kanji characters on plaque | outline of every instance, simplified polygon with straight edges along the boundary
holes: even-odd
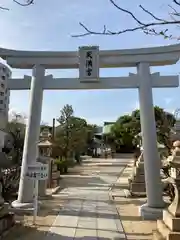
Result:
[[[95,46],[91,47],[83,47],[79,48],[79,76],[80,80],[94,79],[98,79],[99,77],[99,48]]]

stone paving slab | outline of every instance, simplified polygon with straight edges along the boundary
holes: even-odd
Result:
[[[125,240],[126,238],[118,213],[114,204],[109,195],[109,191],[112,185],[116,182],[118,175],[123,169],[123,165],[120,160],[115,159],[113,160],[101,160],[97,159],[97,169],[92,169],[96,163],[91,161],[86,165],[90,171],[84,172],[85,176],[79,175],[78,176],[80,182],[72,184],[72,182],[76,180],[74,175],[65,177],[67,179],[67,188],[60,192],[60,196],[66,195],[67,203],[60,211],[56,219],[44,240],[84,240]]]
[[[78,191],[73,191],[73,193],[69,194],[68,197],[69,198],[68,202],[60,212],[52,226],[48,234],[45,238],[45,240],[54,240],[58,239],[71,240],[92,240],[109,240],[111,239],[126,240],[122,225],[115,207],[110,200],[109,196],[108,191],[104,192],[98,192],[90,190],[89,192],[85,191],[78,195]],[[76,198],[80,199],[82,200],[76,200]]]

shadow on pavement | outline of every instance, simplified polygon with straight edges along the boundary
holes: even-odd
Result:
[[[141,205],[144,203],[146,203],[146,198],[142,204],[142,200],[135,199],[131,199],[131,204],[132,204],[139,207]],[[121,201],[115,200],[115,204],[118,205],[125,205],[129,204],[129,203],[128,199],[127,201]]]
[[[95,218],[97,217],[97,213],[96,211],[88,210],[90,211],[85,211],[81,210],[81,212],[79,212],[79,208],[75,209],[75,207],[72,208],[74,209],[63,209],[60,211],[60,215],[63,216],[68,216],[75,217],[77,216],[82,217]],[[100,213],[99,211],[98,216],[98,218],[111,219],[119,219],[119,216],[117,214],[109,212],[110,213],[102,213],[104,212]],[[54,209],[53,213],[52,211],[51,214],[54,215],[59,213],[58,209]],[[102,208],[104,207],[100,207],[96,210],[100,210],[105,211],[106,209],[106,207]],[[40,212],[39,216],[44,216],[46,215],[42,213],[42,215]],[[50,215],[49,213],[48,215]]]
[[[77,176],[72,176],[67,175],[62,177],[62,182],[60,182],[60,186],[64,181],[64,186],[69,188],[74,187],[87,187],[90,183],[91,185],[92,186],[97,186],[97,184],[104,184],[108,183],[104,181],[103,180],[96,176],[89,177],[79,176],[81,177]]]

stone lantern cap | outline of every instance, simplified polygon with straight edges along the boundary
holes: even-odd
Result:
[[[40,142],[39,140],[38,146],[41,147],[50,147],[54,145],[55,144],[48,140],[41,140]]]

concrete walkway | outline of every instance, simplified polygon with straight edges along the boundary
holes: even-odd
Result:
[[[119,215],[113,202],[110,198],[109,191],[111,187],[116,181],[120,173],[124,168],[129,160],[130,159],[93,159],[92,161],[88,161],[83,164],[85,169],[83,175],[75,176],[71,175],[65,176],[67,177],[70,185],[57,195],[67,199],[66,203],[59,213],[57,217],[44,240],[77,240],[97,240],[95,239],[104,240],[122,240],[126,239],[120,219]]]

